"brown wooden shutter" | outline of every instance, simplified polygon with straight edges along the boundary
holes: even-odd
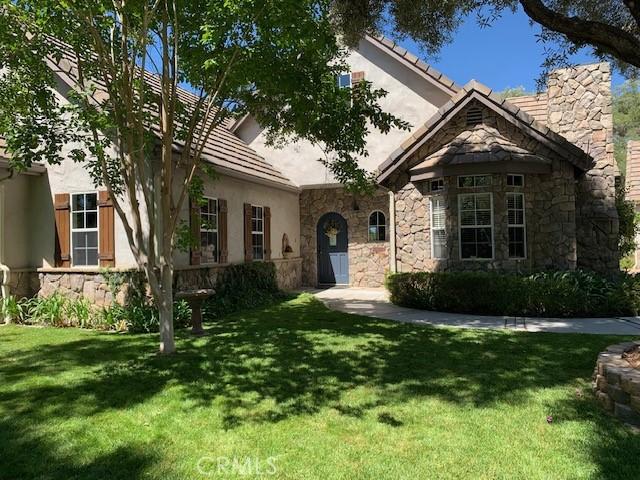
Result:
[[[365,77],[365,73],[366,72],[362,71],[351,72],[352,85],[354,85],[364,81]]]
[[[271,214],[270,207],[264,207],[264,260],[271,260]]]
[[[99,262],[101,267],[115,267],[115,247],[114,218],[114,209],[112,200],[109,195],[108,191],[103,190],[98,192],[99,220]]]
[[[243,212],[244,216],[244,238],[245,262],[250,262],[253,260],[252,237],[252,209],[251,204],[245,203]]]
[[[219,246],[219,263],[228,263],[228,229],[227,225],[228,219],[228,210],[227,201],[224,199],[218,199],[218,224]]]
[[[67,192],[62,194],[55,194],[54,198],[55,220],[55,254],[54,261],[56,267],[71,267],[70,246],[70,196]]]
[[[190,265],[200,265],[201,259],[201,218],[200,205],[195,200],[189,199],[190,221],[190,230],[192,239],[192,243],[190,253]]]

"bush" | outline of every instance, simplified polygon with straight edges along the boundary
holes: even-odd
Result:
[[[209,321],[239,310],[258,307],[272,302],[280,298],[282,294],[278,289],[275,266],[272,262],[255,262],[243,264],[231,265],[223,271],[216,285],[216,294],[204,303],[203,314],[204,319]]]
[[[387,279],[386,285],[390,292],[392,302],[402,306],[428,310],[486,315],[565,317],[588,317],[626,315],[636,315],[640,306],[640,281],[635,276],[624,274],[611,278],[584,271],[545,272],[528,275],[504,274],[492,272],[421,272],[392,274]]]

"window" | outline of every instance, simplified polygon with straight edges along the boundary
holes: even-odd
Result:
[[[433,192],[439,192],[444,190],[444,182],[443,178],[437,178],[439,179],[434,179],[430,181],[430,191]]]
[[[205,203],[200,207],[201,223],[200,235],[201,237],[201,259],[202,263],[214,263],[218,261],[218,203],[217,199],[204,197]]]
[[[460,254],[462,259],[493,259],[493,218],[492,193],[478,193],[458,195],[459,205],[460,247]]]
[[[491,186],[492,182],[492,178],[491,175],[469,175],[465,176],[458,176],[458,188],[475,188],[480,187]]]
[[[98,216],[97,193],[72,194],[71,210],[72,220],[71,234],[72,262],[74,266],[98,266]]]
[[[260,260],[264,259],[264,214],[263,207],[252,206],[252,242],[253,260]]]
[[[526,240],[525,217],[524,194],[520,193],[507,193],[508,232],[508,246],[510,258],[526,258]]]
[[[351,73],[343,73],[345,74],[340,74],[337,79],[338,87],[341,88],[351,88],[352,84],[352,78]]]
[[[369,218],[369,241],[384,241],[386,238],[386,219],[384,213],[378,211],[374,211]]]
[[[446,211],[444,201],[444,197],[441,196],[431,197],[430,204],[431,245],[431,255],[433,259],[442,259],[447,258],[446,231],[445,225],[446,221]]]
[[[507,185],[509,186],[516,187],[520,187],[524,186],[524,175],[520,174],[508,174],[507,177]]]

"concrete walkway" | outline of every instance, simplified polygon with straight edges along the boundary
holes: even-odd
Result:
[[[505,328],[535,332],[580,333],[622,335],[633,335],[640,336],[640,317],[594,318],[578,318],[564,319],[487,316],[447,313],[412,309],[397,306],[390,303],[388,299],[388,292],[383,289],[367,289],[334,287],[326,289],[315,289],[307,290],[325,303],[329,308],[343,312],[409,323],[468,328],[485,328],[500,329]]]

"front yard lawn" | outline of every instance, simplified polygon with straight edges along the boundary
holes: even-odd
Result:
[[[272,307],[233,315],[209,327],[210,336],[195,339],[181,331],[177,355],[168,358],[155,355],[157,335],[118,335],[79,330],[9,326],[0,327],[0,479],[163,479],[250,478],[258,472],[264,478],[312,479],[547,478],[633,479],[640,475],[640,438],[596,406],[590,394],[590,380],[597,353],[621,337],[448,329],[401,324],[332,312],[307,294]]]

